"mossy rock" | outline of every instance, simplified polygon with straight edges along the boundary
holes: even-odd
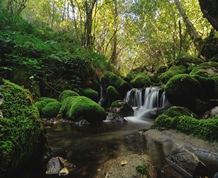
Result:
[[[118,113],[118,114],[123,116],[124,117],[128,116],[132,116],[134,115],[134,111],[131,106],[130,106],[125,102],[121,100],[116,100],[118,101],[114,101],[111,105],[111,111],[114,112]]]
[[[117,100],[121,99],[120,95],[116,89],[115,87],[111,86],[110,85],[107,89],[107,91],[106,91],[108,96],[111,103],[115,101],[116,100]]]
[[[127,74],[124,78],[124,80],[128,82],[129,84],[130,82],[130,81],[136,77],[138,73],[139,72],[133,71],[131,71],[131,72]]]
[[[182,116],[188,116],[196,118],[198,118],[198,116],[196,114],[184,107],[176,106],[172,106],[166,110],[163,114],[169,117]]]
[[[62,103],[61,112],[63,117],[75,121],[79,121],[77,120],[83,119],[87,120],[90,124],[93,124],[101,122],[106,118],[106,114],[104,109],[102,107],[92,100],[84,96],[73,96],[65,99]]]
[[[150,127],[153,129],[173,129],[186,134],[195,136],[196,137],[204,140],[211,141],[217,141],[218,139],[218,131],[217,133],[218,125],[218,117],[216,117],[209,119],[203,120],[199,120],[195,118],[188,116],[180,116],[170,117],[164,114],[161,115],[157,117],[153,125]]]
[[[47,103],[44,101],[37,101],[34,105],[37,107],[40,114],[41,115],[42,114],[42,110],[46,105]]]
[[[183,52],[182,53],[181,52],[175,61],[174,60],[175,65],[180,66],[178,65],[182,65],[186,67],[187,68],[192,66],[193,67],[198,65],[204,62],[203,60],[196,56],[193,56],[187,53]]]
[[[98,92],[94,90],[91,88],[86,88],[81,91],[82,95],[87,97],[91,99],[96,102],[98,102],[99,98]]]
[[[56,101],[52,101],[54,102],[49,102],[49,103],[45,105],[46,106],[42,108],[42,112],[41,112],[43,117],[48,118],[52,118],[57,116],[59,112],[61,107],[61,103],[60,103]]]
[[[39,114],[38,110],[33,104],[32,98],[29,92],[23,88],[6,80],[2,80],[0,83],[4,83],[1,92],[3,96],[4,100],[3,104],[1,106],[1,110],[3,114],[3,117],[0,117],[0,153],[1,157],[0,162],[0,177],[4,177],[4,175],[9,174],[16,170],[24,168],[22,166],[34,161],[36,157],[39,153],[39,146],[41,143],[41,139],[43,128]]]
[[[71,90],[64,90],[64,92],[63,90],[59,96],[58,101],[61,102],[66,98],[72,96],[78,96],[80,95],[76,92]]]
[[[189,107],[187,108],[191,109],[195,108],[195,102],[197,98],[201,95],[201,87],[199,82],[188,74],[180,74],[176,75],[169,80],[165,86],[165,94],[170,103],[181,106]]]
[[[58,101],[56,99],[48,97],[41,97],[40,96],[39,101],[43,101],[48,104],[49,102],[53,102]]]
[[[135,88],[140,88],[147,87],[151,85],[151,81],[149,77],[145,74],[143,73],[138,73],[130,82],[131,85]]]
[[[107,87],[110,85],[115,87],[119,93],[122,99],[123,98],[124,98],[127,92],[128,91],[132,88],[130,84],[125,81],[125,80],[120,77],[116,75],[112,72],[108,72],[102,77],[102,81],[101,79],[103,85],[107,85]]]
[[[178,74],[182,74],[186,73],[186,68],[184,66],[180,65],[181,66],[173,66],[171,67],[165,72],[159,76],[160,81],[165,84],[169,81],[169,79]]]

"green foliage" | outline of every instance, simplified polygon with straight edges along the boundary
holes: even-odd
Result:
[[[170,79],[171,78],[176,75],[179,74],[184,74],[186,72],[186,68],[185,67],[181,65],[182,66],[173,66],[169,68],[166,72],[162,73],[159,77],[161,82],[163,83],[167,83]]]
[[[73,96],[66,98],[62,103],[61,112],[63,117],[71,120],[76,121],[80,119],[85,119],[91,124],[98,123],[96,122],[101,122],[106,117],[104,109],[99,105],[95,102],[88,98],[84,96]]]
[[[4,101],[3,105],[1,105],[1,109],[4,117],[0,119],[0,153],[1,157],[0,164],[0,175],[3,176],[6,172],[10,172],[18,166],[20,166],[30,159],[32,159],[38,148],[38,144],[40,143],[39,138],[43,130],[40,117],[37,109],[32,103],[32,99],[30,93],[26,90],[21,87],[3,79],[3,90],[1,91],[3,95]]]
[[[42,110],[46,105],[47,103],[44,101],[38,101],[33,104],[37,107],[40,114],[41,115],[42,114]]]
[[[63,102],[65,98],[66,100],[67,97],[74,96],[78,96],[80,95],[76,92],[71,90],[64,90],[64,92],[63,90],[59,96],[58,100],[60,101],[58,102]]]
[[[91,99],[96,102],[98,102],[99,98],[98,92],[94,90],[91,88],[87,88],[83,89],[81,93],[83,93],[81,94]]]
[[[115,87],[111,86],[110,85],[107,89],[107,91],[106,91],[111,103],[115,101],[116,100],[117,100],[121,99],[120,95],[116,89]]]
[[[164,112],[164,115],[167,115],[168,117],[183,116],[190,116],[196,118],[198,118],[198,116],[194,113],[186,108],[178,106],[173,106],[169,108]]]
[[[142,73],[138,73],[130,82],[130,83],[134,88],[138,88],[147,87],[151,85],[151,81],[150,79],[146,74]]]
[[[42,116],[46,118],[50,118],[55,117],[57,116],[59,112],[61,107],[61,103],[60,103],[56,101],[51,101],[53,102],[48,102],[50,103],[46,104],[46,106],[42,108]]]
[[[138,165],[137,167],[136,165],[136,170],[140,173],[144,175],[147,175],[148,178],[150,177],[149,174],[147,166]]]
[[[41,97],[40,96],[39,101],[42,101],[46,103],[47,104],[51,102],[57,102],[57,100],[53,98],[45,97]]]

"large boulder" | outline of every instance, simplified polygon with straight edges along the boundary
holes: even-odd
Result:
[[[192,109],[195,109],[196,103],[196,99],[200,97],[201,93],[201,86],[199,82],[194,78],[189,75],[185,74],[178,74],[173,77],[166,83],[165,88],[165,94],[170,103],[181,106],[185,106]]]
[[[106,118],[106,114],[104,109],[98,104],[92,100],[84,96],[73,96],[66,98],[62,103],[61,111],[62,115],[65,119],[69,119],[74,121],[78,121],[83,119],[87,120],[90,124],[94,124],[100,122]]]
[[[121,98],[119,92],[117,91],[115,87],[111,86],[109,86],[106,91],[107,93],[107,95],[111,104],[113,102],[116,100],[122,99]]]
[[[94,90],[91,88],[84,88],[81,92],[82,95],[87,97],[91,99],[96,102],[98,102],[99,98],[99,96],[98,92]]]
[[[115,113],[117,113],[122,116],[126,117],[127,116],[133,116],[134,112],[134,111],[131,106],[130,106],[125,102],[121,100],[116,100],[118,101],[114,101],[111,105],[111,111]]]
[[[0,118],[0,177],[7,175],[14,172],[16,170],[20,170],[22,169],[31,163],[36,161],[36,158],[40,151],[40,144],[42,144],[43,132],[43,128],[39,114],[37,108],[33,105],[33,101],[31,95],[28,91],[21,87],[8,81],[0,79],[0,87],[2,95],[1,101],[3,101],[1,104],[1,112],[2,114]]]
[[[135,88],[140,88],[147,87],[151,85],[151,81],[149,77],[144,73],[138,73],[130,82],[131,85]]]
[[[66,98],[72,96],[78,96],[80,95],[76,92],[71,90],[65,90],[61,92],[59,96],[58,101],[61,102]]]

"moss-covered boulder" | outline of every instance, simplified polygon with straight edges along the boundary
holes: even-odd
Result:
[[[115,87],[111,86],[110,85],[107,89],[107,91],[106,91],[110,102],[112,103],[113,102],[116,100],[117,100],[121,99],[120,95],[116,89]]]
[[[173,129],[186,134],[195,136],[196,137],[204,140],[211,141],[217,141],[218,139],[218,131],[217,133],[218,125],[218,117],[216,117],[209,119],[203,120],[199,120],[195,118],[188,116],[180,116],[170,117],[164,114],[162,114],[157,118],[151,128],[162,129]]]
[[[166,83],[165,88],[165,94],[170,103],[181,106],[183,106],[187,107],[191,109],[194,109],[196,104],[196,100],[201,94],[201,87],[199,82],[188,74],[178,74],[173,77]]]
[[[162,73],[159,77],[160,81],[165,84],[166,83],[168,82],[170,78],[178,74],[182,74],[186,73],[186,68],[182,65],[178,66],[173,66],[169,68],[166,72]]]
[[[61,102],[66,98],[72,96],[78,96],[80,95],[76,92],[71,90],[65,90],[63,91],[62,91],[58,98],[58,101]]]
[[[176,106],[171,106],[171,107],[167,109],[167,110],[163,113],[169,117],[182,116],[187,116],[191,117],[198,118],[198,116],[196,114],[184,107]]]
[[[39,114],[42,115],[42,109],[48,104],[44,101],[37,101],[34,105],[38,108]]]
[[[99,100],[99,97],[98,92],[94,90],[91,88],[86,88],[82,90],[81,93],[82,95],[87,97],[91,99],[96,102],[100,101]]]
[[[21,169],[25,166],[31,162],[34,162],[36,157],[39,153],[39,145],[41,144],[41,140],[43,128],[42,125],[37,108],[33,104],[32,98],[29,92],[21,87],[8,81],[0,79],[0,89],[4,100],[0,107],[3,116],[0,119],[0,178],[7,174],[9,174],[16,170]]]
[[[49,102],[53,102],[58,101],[56,99],[48,97],[41,97],[40,96],[39,101],[42,101],[46,103],[47,105]]]
[[[138,73],[130,82],[130,83],[134,88],[138,88],[147,87],[151,85],[151,81],[149,77],[144,73]]]
[[[46,107],[43,107],[41,112],[43,117],[48,118],[52,118],[57,116],[59,112],[61,107],[61,103],[60,103],[57,101],[52,101],[54,102],[49,102],[49,103],[44,106]]]
[[[67,119],[72,119],[70,120],[77,121],[83,119],[87,120],[90,124],[94,124],[100,122],[106,118],[106,114],[104,109],[102,107],[92,100],[84,96],[73,96],[66,98],[62,103],[61,112],[63,117]]]
[[[122,99],[123,98],[124,98],[127,92],[128,91],[132,88],[130,84],[125,81],[125,80],[120,77],[116,75],[112,72],[107,72],[102,78],[102,80],[101,78],[102,84],[103,86],[107,86],[106,88],[110,85],[115,87],[119,93]]]
[[[114,101],[111,105],[111,111],[117,113],[122,116],[124,117],[128,116],[132,116],[134,115],[134,111],[131,106],[130,106],[125,102],[121,100],[116,100],[118,101]]]
[[[216,98],[218,95],[218,89],[217,85],[218,77],[218,63],[214,62],[207,62],[203,63],[197,67],[196,67],[190,72],[190,76],[191,76],[197,80],[198,80],[202,87],[203,91],[203,98],[204,100],[208,100],[212,98]]]

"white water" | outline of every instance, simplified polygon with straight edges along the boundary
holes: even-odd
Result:
[[[161,92],[160,88],[156,87],[148,87],[144,89],[146,90],[138,89],[134,88],[127,92],[126,96],[124,100],[126,102],[134,108],[134,116],[132,119],[131,117],[127,119],[135,120],[133,121],[141,120],[141,118],[145,118],[150,116],[149,115],[153,114],[155,115],[158,109],[165,108],[169,103],[165,96],[165,92]]]

